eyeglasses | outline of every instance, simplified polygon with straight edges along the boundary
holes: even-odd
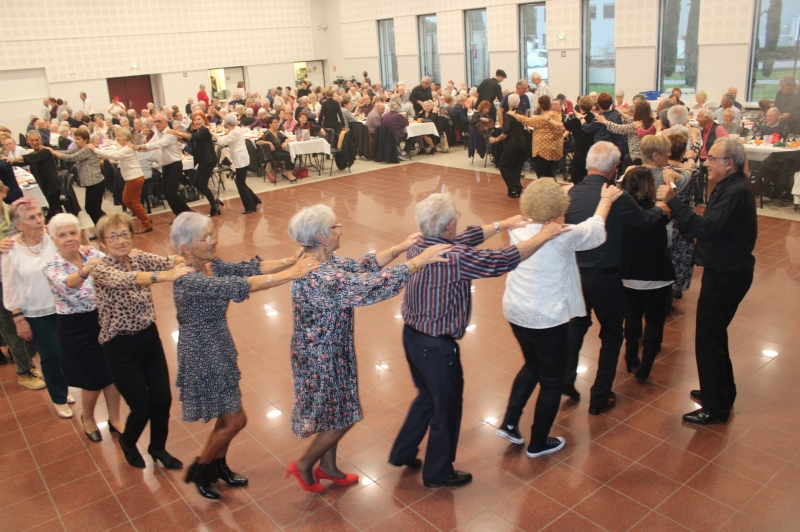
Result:
[[[211,243],[215,241],[214,235],[208,234],[203,239],[195,240],[190,241],[190,243],[204,242],[206,245],[210,245]]]
[[[132,236],[131,232],[127,231],[123,231],[119,233],[110,233],[105,237],[108,242],[112,243],[116,243],[120,239],[126,240],[130,240]]]
[[[341,234],[342,228],[342,224],[336,224],[332,226],[330,226],[331,229],[335,229],[339,231]]]
[[[715,163],[718,161],[720,161],[728,159],[732,159],[732,157],[717,157],[709,155],[707,158],[707,163]]]

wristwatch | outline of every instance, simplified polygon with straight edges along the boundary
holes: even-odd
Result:
[[[493,224],[496,231],[496,233],[500,233],[501,231],[500,223],[497,221],[493,222]]]

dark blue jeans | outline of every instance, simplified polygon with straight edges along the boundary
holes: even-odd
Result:
[[[389,461],[395,464],[403,464],[416,457],[419,445],[428,429],[430,430],[422,474],[424,483],[440,483],[451,476],[455,459],[462,415],[464,382],[459,347],[456,341],[450,338],[441,338],[425,335],[406,325],[403,331],[403,343],[415,385],[418,389],[418,395],[413,402],[391,451]]]
[[[503,425],[517,426],[523,410],[538,383],[541,387],[536,406],[530,442],[531,447],[541,446],[548,436],[560,406],[562,382],[566,361],[569,323],[546,329],[531,329],[511,324],[512,330],[520,345],[525,363],[517,375],[513,384]]]

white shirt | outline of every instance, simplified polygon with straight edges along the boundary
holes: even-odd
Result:
[[[600,216],[594,216],[579,224],[573,225],[571,230],[546,243],[533,255],[520,263],[518,267],[507,275],[506,286],[502,302],[504,315],[509,322],[522,327],[533,329],[551,328],[566,323],[573,317],[586,315],[575,251],[594,249],[606,241],[605,223]],[[525,227],[510,231],[509,236],[512,245],[536,236],[542,228],[542,224],[532,224]]]
[[[146,150],[160,150],[158,158],[158,162],[162,167],[172,163],[177,162],[182,160],[181,151],[176,135],[161,132],[157,129],[152,129],[154,134],[150,142],[145,144]]]
[[[98,152],[102,157],[110,159],[118,160],[120,172],[125,181],[129,181],[143,176],[144,174],[136,153],[130,146],[126,146],[113,150],[99,150]]]
[[[40,111],[40,118],[44,119],[49,124],[51,119],[50,114],[50,108],[47,106],[43,106]]]
[[[112,102],[108,109],[108,112],[113,114],[115,112],[124,117],[126,109],[125,105],[120,102],[115,102],[117,103]]]
[[[140,164],[145,179],[150,179],[152,176],[153,163],[157,163],[158,156],[158,152],[152,151],[137,151],[136,154]]]
[[[228,146],[231,156],[231,160],[236,168],[240,168],[247,167],[250,163],[250,159],[245,142],[247,142],[244,136],[244,130],[238,126],[225,135],[219,137],[217,144],[221,146]]]
[[[56,314],[55,301],[43,269],[48,263],[53,261],[57,249],[49,234],[45,233],[43,241],[39,246],[29,248],[22,244],[16,242],[10,251],[2,256],[3,304],[10,312],[21,307],[24,317],[40,317]],[[29,250],[41,250],[38,256]]]
[[[89,115],[93,114],[93,110],[91,101],[87,98],[83,101],[83,110],[85,114]]]

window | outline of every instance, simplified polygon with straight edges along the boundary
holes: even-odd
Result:
[[[590,6],[589,7],[589,18],[593,20],[597,18],[597,7],[596,5],[592,5]]]
[[[398,70],[395,44],[394,27],[393,19],[378,21],[379,48],[380,56],[381,80],[384,87],[388,89],[392,89],[397,81]]]
[[[434,83],[440,84],[440,67],[438,47],[437,26],[437,19],[436,15],[422,15],[418,17],[420,69],[423,77],[429,75]]]
[[[583,85],[586,93],[595,92],[607,92],[614,95],[615,71],[615,46],[614,39],[615,25],[614,12],[615,2],[607,0],[583,0],[583,51],[584,55],[583,68]],[[603,18],[592,18],[591,13],[603,13]],[[610,11],[611,17],[605,17]]]
[[[487,13],[485,8],[477,10],[465,11],[465,26],[467,81],[470,87],[479,85],[485,79],[489,77],[489,59],[487,43]]]
[[[520,30],[521,70],[522,76],[529,80],[533,72],[538,72],[546,83],[548,79],[548,54],[546,44],[546,16],[545,3],[520,5]]]
[[[765,98],[774,99],[778,90],[778,81],[783,76],[789,74],[796,78],[799,68],[798,46],[800,46],[800,0],[756,0],[752,45],[752,57],[747,95],[748,101],[758,101]]]
[[[661,0],[661,26],[659,48],[658,90],[668,91],[675,87],[680,87],[684,93],[686,88],[696,88],[698,69],[698,43],[700,8],[700,0]]]

